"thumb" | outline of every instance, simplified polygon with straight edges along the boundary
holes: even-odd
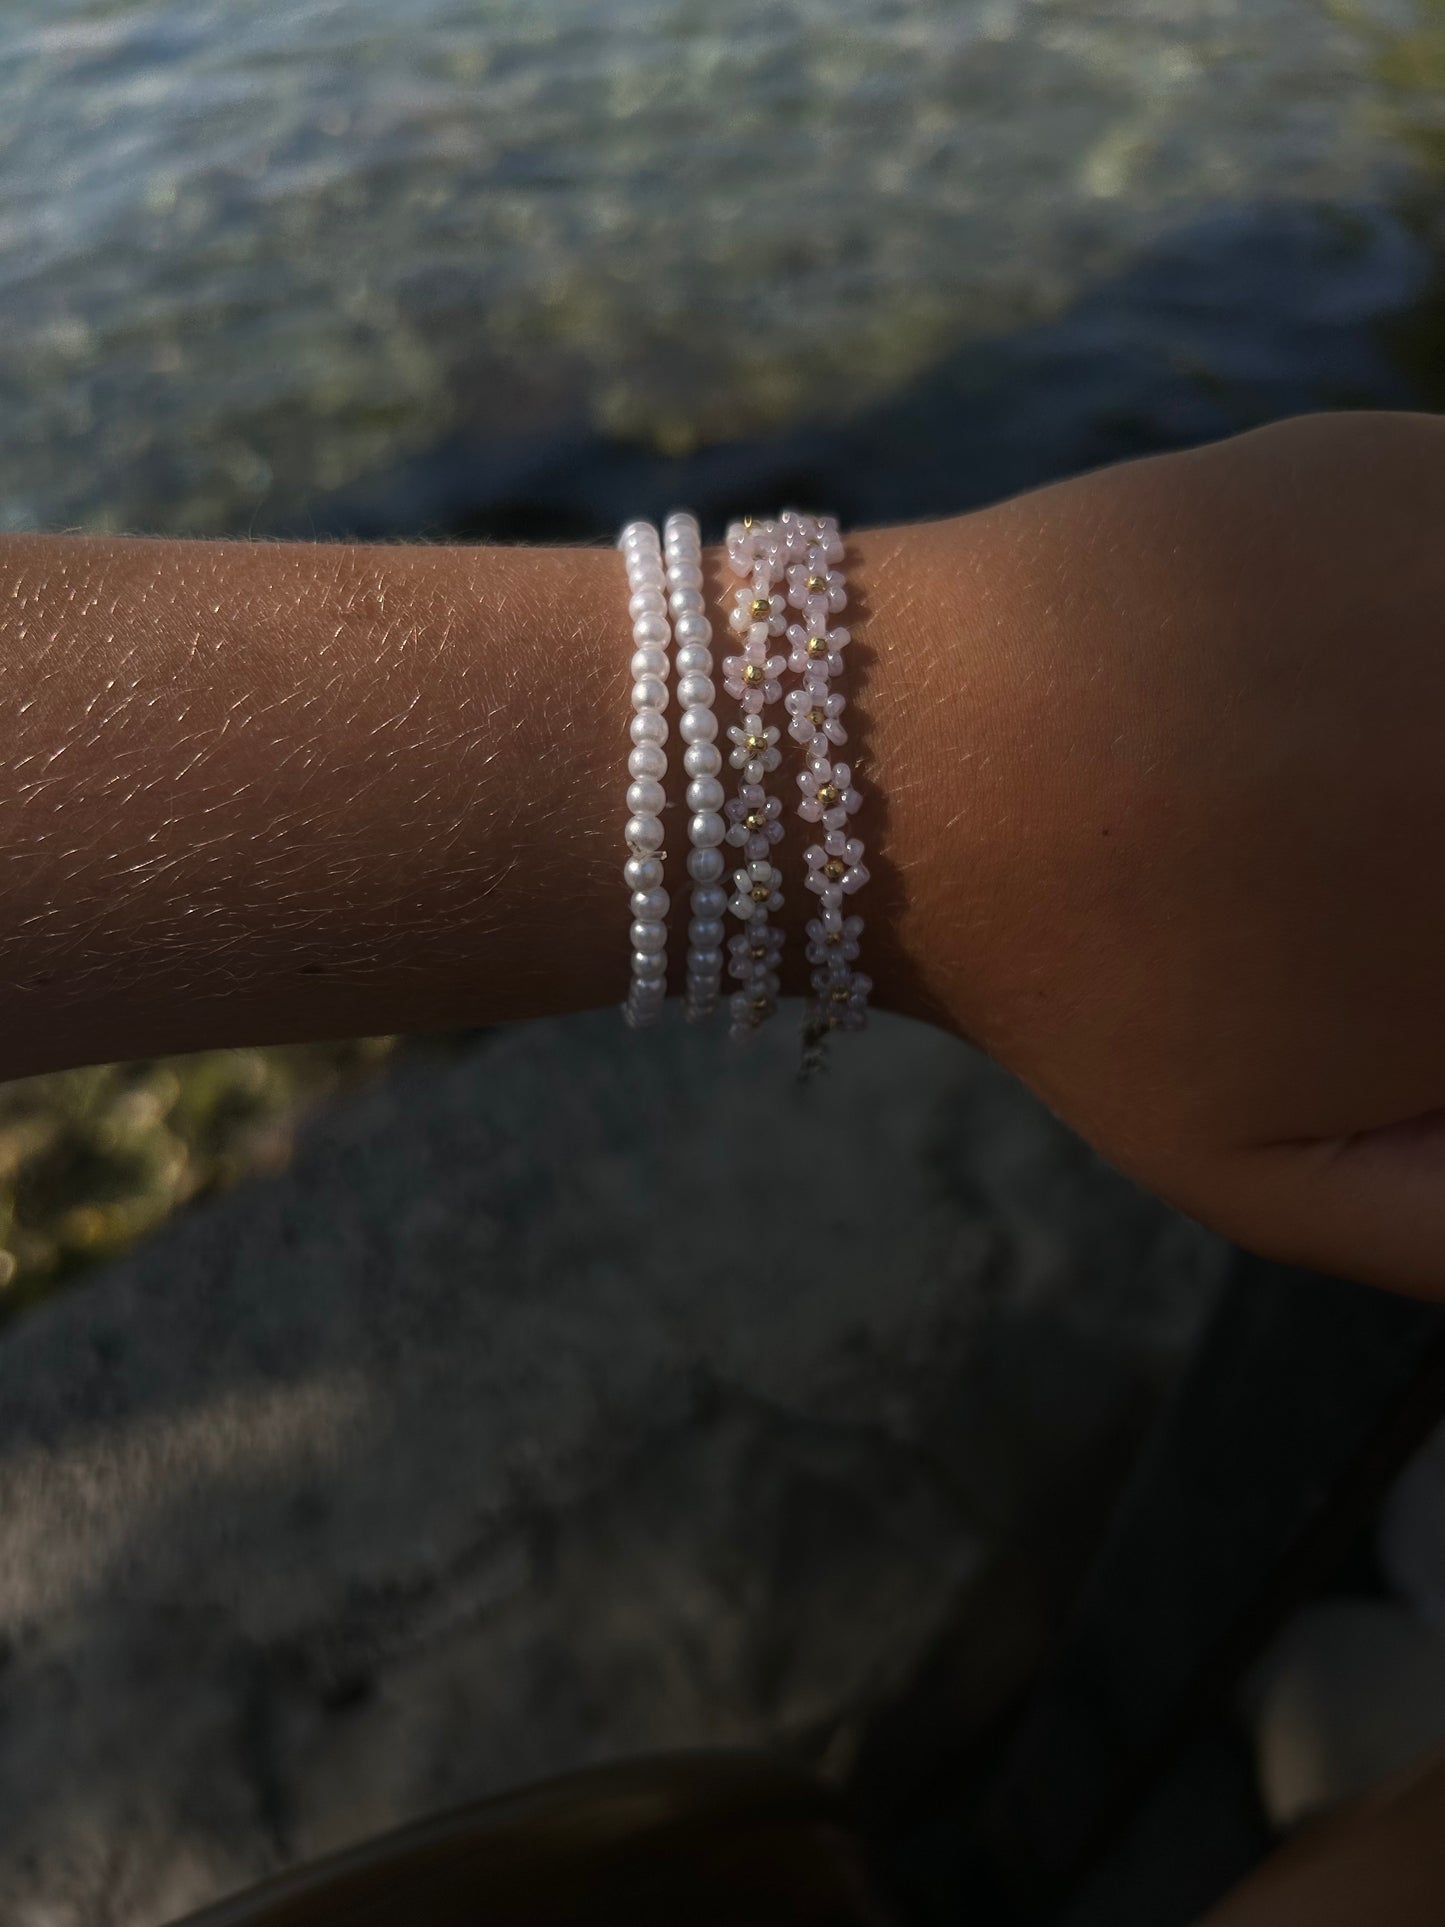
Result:
[[[1192,1209],[1239,1242],[1271,1258],[1425,1298],[1445,1301],[1445,1106],[1387,1126],[1340,1138],[1288,1141],[1239,1152],[1219,1174],[1214,1196],[1197,1199]]]

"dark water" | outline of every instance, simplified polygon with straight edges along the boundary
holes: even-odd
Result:
[[[948,510],[1119,454],[1183,443],[1303,408],[1433,400],[1436,92],[1445,29],[1431,0],[1343,7],[1312,0],[212,0],[11,0],[0,36],[0,526],[399,533],[604,533],[622,516],[684,497],[707,509],[802,494],[856,520]]]

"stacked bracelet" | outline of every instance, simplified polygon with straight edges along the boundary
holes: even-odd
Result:
[[[734,590],[728,627],[743,640],[740,653],[724,659],[725,691],[740,703],[740,719],[728,732],[733,747],[728,760],[739,773],[737,794],[727,805],[729,844],[743,852],[744,864],[734,872],[730,908],[745,926],[729,943],[730,968],[740,987],[731,1000],[732,1034],[737,1038],[755,1029],[776,1010],[783,934],[769,920],[782,909],[781,875],[771,855],[783,832],[781,799],[768,793],[765,780],[780,764],[779,728],[765,721],[766,710],[781,700],[785,658],[772,650],[786,628],[786,602],[777,589],[787,557],[770,524],[744,523],[729,530],[728,557],[733,573],[742,579]]]
[[[817,915],[806,925],[813,997],[805,1027],[805,1067],[816,1063],[828,1032],[862,1028],[872,984],[857,966],[864,920],[848,904],[869,878],[862,842],[849,827],[862,802],[848,763],[834,757],[847,740],[840,678],[851,634],[834,620],[846,607],[842,541],[835,520],[785,510],[777,521],[744,521],[728,530],[727,558],[737,581],[728,620],[739,650],[723,659],[724,688],[740,707],[728,761],[739,774],[736,795],[725,803],[714,701],[712,627],[705,610],[700,533],[695,517],[678,510],[668,517],[662,541],[651,523],[630,523],[618,540],[628,571],[634,647],[626,879],[631,895],[632,976],[624,1014],[634,1028],[655,1021],[665,1001],[668,894],[663,885],[669,644],[674,638],[687,786],[690,896],[686,996],[688,1020],[701,1022],[716,1008],[723,965],[723,911],[730,908],[744,926],[726,945],[738,989],[730,1001],[733,1035],[747,1035],[775,1011],[780,984],[782,932],[772,920],[784,904],[774,851],[783,834],[782,804],[766,783],[780,765],[779,730],[765,715],[781,698],[785,668],[800,678],[787,697],[788,733],[805,751],[798,814],[818,835],[804,855],[806,887],[818,897]],[[742,854],[730,895],[723,883],[725,842]]]
[[[679,728],[685,742],[684,767],[689,780],[686,793],[690,849],[688,864],[691,886],[685,1013],[689,1022],[704,1022],[715,1010],[723,965],[724,912],[728,898],[719,880],[725,865],[720,849],[725,833],[720,752],[716,744],[711,623],[705,614],[700,533],[695,517],[677,510],[668,517],[664,530],[664,548],[676,646],[677,692],[681,715]]]
[[[624,869],[631,910],[631,977],[623,1015],[631,1028],[640,1028],[655,1022],[665,1001],[668,894],[664,886],[665,834],[661,818],[665,802],[669,645],[671,638],[662,551],[656,529],[648,522],[632,522],[622,532],[618,544],[626,564],[633,643],[629,775],[625,839],[629,854]]]

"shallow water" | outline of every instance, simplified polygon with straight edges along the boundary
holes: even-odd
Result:
[[[1408,123],[1409,32],[1430,32],[1438,10],[1373,0],[1345,22],[1317,0],[293,0],[10,0],[0,43],[0,527],[593,531],[684,486],[709,505],[752,485],[821,483],[848,515],[944,509],[1120,452],[1184,441],[1304,406],[1413,399],[1420,383],[1382,324],[1425,301],[1436,253],[1411,210],[1426,189]],[[1387,59],[1405,45],[1405,85]]]

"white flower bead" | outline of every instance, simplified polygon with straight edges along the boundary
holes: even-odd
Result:
[[[843,664],[842,653],[850,641],[850,632],[845,629],[833,629],[794,624],[787,630],[790,647],[788,666],[797,673],[818,678],[831,678],[841,674]]]
[[[778,887],[780,875],[769,861],[750,861],[746,867],[736,871],[733,878],[734,892],[730,907],[735,914],[747,921],[762,911],[774,915],[783,908],[783,897]]]

